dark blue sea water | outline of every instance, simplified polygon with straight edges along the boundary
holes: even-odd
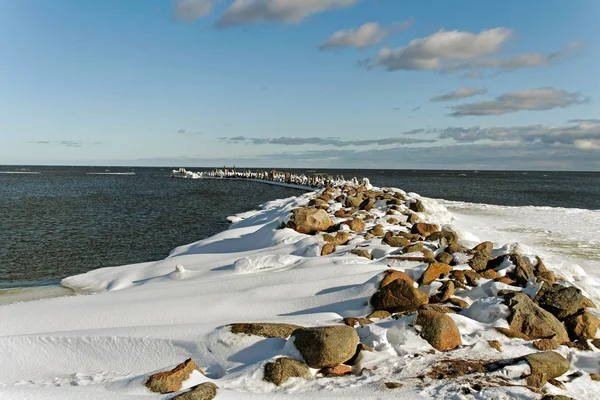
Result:
[[[251,182],[220,180],[191,180],[169,179],[170,168],[67,167],[2,166],[0,170],[0,288],[35,286],[55,284],[65,277],[98,268],[162,259],[175,247],[208,237],[227,228],[226,216],[253,209],[269,200],[297,195],[299,190]],[[430,171],[319,170],[314,172],[336,175],[367,177],[377,186],[394,186],[430,197],[469,202],[521,206],[527,205],[600,209],[600,173]]]

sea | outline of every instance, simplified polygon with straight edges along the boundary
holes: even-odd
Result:
[[[228,216],[255,209],[267,201],[302,194],[302,190],[253,182],[208,179],[190,180],[168,178],[172,168],[35,166],[0,166],[0,304],[10,302],[67,294],[67,290],[59,286],[61,279],[94,269],[164,259],[174,247],[206,238],[226,229]],[[600,172],[486,171],[382,170],[292,170],[282,171],[361,178],[368,177],[373,185],[396,187],[428,197],[437,199],[473,231],[484,239],[503,241],[519,240],[577,260],[584,269],[600,271]],[[209,169],[191,168],[195,172]]]

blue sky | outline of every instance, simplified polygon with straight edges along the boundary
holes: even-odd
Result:
[[[4,0],[0,2],[0,164],[134,165],[288,167],[533,169],[600,170],[600,80],[596,71],[600,61],[599,2],[592,0],[571,2],[548,0],[488,2],[481,1],[335,0]]]

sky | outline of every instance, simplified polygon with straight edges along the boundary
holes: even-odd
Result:
[[[600,64],[600,1],[524,0],[488,1],[458,0],[0,0],[0,164],[169,166],[204,167],[231,165],[242,167],[288,167],[409,169],[600,170],[600,76],[597,71]]]

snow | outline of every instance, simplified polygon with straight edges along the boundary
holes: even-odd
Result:
[[[165,260],[101,269],[64,279],[63,284],[77,295],[1,305],[0,315],[0,399],[99,399],[172,398],[151,393],[143,384],[150,374],[169,369],[191,357],[207,375],[194,374],[185,383],[184,388],[207,380],[219,385],[217,399],[333,398],[354,399],[376,398],[537,399],[541,397],[525,388],[505,386],[462,394],[461,389],[468,386],[466,379],[436,380],[422,377],[431,366],[445,359],[493,359],[517,357],[536,351],[529,342],[504,337],[492,328],[507,325],[508,309],[493,296],[507,285],[482,279],[477,288],[455,292],[472,306],[458,314],[448,314],[459,327],[464,346],[447,354],[435,351],[412,324],[415,315],[377,320],[374,324],[356,328],[362,343],[375,348],[375,352],[362,352],[352,375],[340,378],[292,379],[279,387],[263,381],[263,364],[282,355],[301,359],[291,340],[231,334],[228,324],[239,322],[279,322],[310,326],[338,324],[345,317],[363,317],[371,312],[368,300],[377,289],[386,269],[393,267],[417,280],[426,268],[424,263],[387,259],[396,249],[381,245],[380,240],[365,241],[356,236],[330,256],[320,257],[321,237],[298,234],[290,229],[280,229],[282,222],[286,222],[292,209],[306,205],[316,192],[269,202],[260,209],[231,217],[231,228],[212,237],[174,249]],[[495,242],[495,255],[518,249],[527,258],[540,253],[548,268],[584,290],[597,304],[600,300],[600,281],[596,268],[567,252],[556,253],[515,231],[494,230],[517,221],[477,215],[469,207],[453,204],[449,213],[447,203],[408,194],[423,201],[426,212],[420,213],[422,219],[456,228],[463,241],[477,244],[479,237]],[[544,390],[583,399],[595,398],[598,384],[590,380],[589,373],[598,372],[599,351],[583,352],[561,346],[558,351],[571,361],[571,372],[582,371],[580,377],[566,382],[566,392],[546,384]],[[527,366],[518,364],[496,372],[502,376],[517,379],[527,372]],[[373,261],[348,253],[358,245],[372,253]],[[554,210],[543,210],[547,218],[536,223],[551,227]],[[502,354],[488,346],[487,340],[499,340],[502,345]],[[401,382],[403,387],[389,391],[382,383],[390,381]],[[433,294],[441,284],[436,282],[420,289]],[[367,222],[367,229],[384,220],[381,212],[378,219]],[[534,283],[523,291],[533,296],[537,287]],[[571,241],[585,237],[572,229]],[[498,270],[506,272],[512,265],[501,265]],[[589,235],[590,247],[598,239]],[[581,211],[578,218],[591,216]]]

